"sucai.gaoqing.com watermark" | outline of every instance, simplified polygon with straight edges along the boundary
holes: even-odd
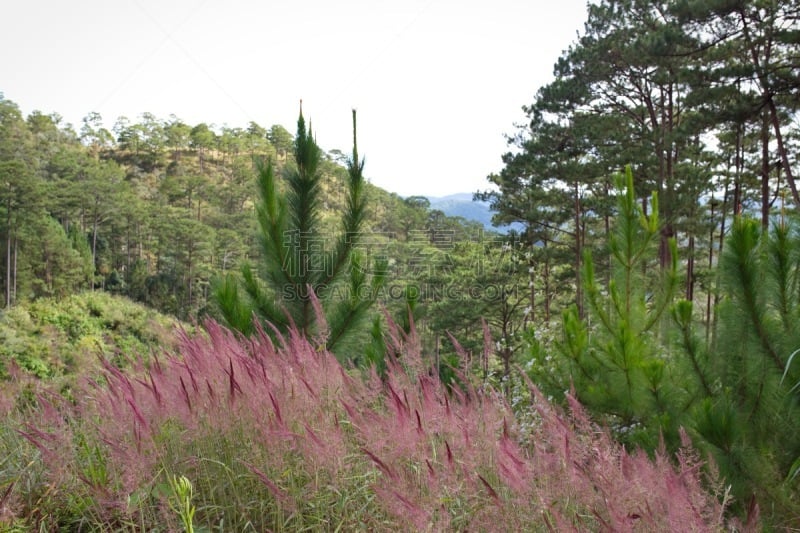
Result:
[[[476,283],[465,285],[443,282],[421,283],[412,282],[406,283],[389,282],[376,288],[366,285],[359,287],[355,294],[350,286],[343,284],[315,287],[314,292],[318,294],[325,293],[326,297],[338,300],[374,300],[383,301],[412,299],[421,301],[464,300],[499,301],[513,297],[517,297],[520,289],[517,285],[506,285],[498,283]],[[289,301],[300,300],[306,300],[310,298],[309,288],[294,284],[285,284],[280,292],[281,299]]]

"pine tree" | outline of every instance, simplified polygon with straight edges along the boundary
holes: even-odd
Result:
[[[695,396],[699,399],[691,411],[691,427],[697,445],[705,449],[714,459],[741,506],[754,497],[766,523],[780,524],[787,518],[794,520],[800,515],[797,478],[800,471],[800,429],[796,423],[800,414],[800,368],[797,358],[800,336],[800,243],[796,225],[781,223],[764,232],[758,220],[737,219],[733,226],[720,262],[721,294],[717,340],[712,348],[707,348],[693,332],[690,302],[680,302],[673,314],[682,334],[684,352],[692,363],[697,384]]]
[[[359,159],[356,140],[356,114],[353,110],[353,152],[348,164],[348,177],[346,207],[340,218],[340,233],[335,238],[320,231],[321,178],[320,166],[322,153],[304,119],[301,108],[294,145],[294,165],[288,168],[285,178],[286,192],[281,190],[271,161],[257,161],[258,202],[256,208],[263,262],[259,268],[243,266],[239,280],[229,275],[216,287],[215,296],[223,318],[232,327],[249,335],[254,329],[253,315],[268,324],[264,329],[270,331],[272,326],[282,333],[294,326],[303,334],[315,337],[319,343],[332,350],[339,346],[342,339],[353,333],[376,299],[385,275],[385,265],[379,262],[371,266],[359,247],[359,239],[366,213],[365,180],[363,176],[364,161]]]
[[[632,172],[629,166],[624,177],[619,175],[616,224],[610,236],[609,249],[612,260],[611,278],[607,287],[602,288],[595,275],[593,259],[587,251],[584,263],[584,285],[587,302],[587,317],[581,320],[575,306],[564,313],[563,339],[559,346],[563,361],[552,372],[544,367],[542,376],[535,376],[553,388],[553,392],[563,392],[573,386],[579,400],[613,429],[620,440],[655,450],[662,436],[671,444],[678,443],[678,414],[683,401],[676,385],[683,381],[678,374],[681,368],[668,364],[661,341],[665,313],[671,305],[677,286],[677,254],[674,240],[670,241],[672,262],[667,270],[645,269],[644,266],[656,259],[661,227],[659,221],[656,193],[651,198],[651,214],[646,216],[634,193]]]
[[[556,397],[572,387],[576,396],[598,420],[610,426],[618,440],[652,451],[663,445],[672,450],[679,444],[679,428],[689,430],[695,445],[709,453],[736,501],[736,512],[754,517],[753,509],[760,509],[763,525],[782,526],[800,517],[797,499],[800,468],[800,363],[800,239],[796,223],[782,220],[765,232],[758,220],[735,220],[719,263],[721,284],[716,339],[711,345],[694,331],[696,321],[691,300],[672,302],[678,285],[676,245],[672,240],[671,267],[665,270],[643,267],[656,260],[660,228],[655,194],[649,205],[651,214],[646,216],[632,189],[633,178],[628,169],[625,187],[619,187],[617,214],[609,245],[613,268],[608,285],[602,286],[596,279],[591,257],[585,257],[584,281],[587,298],[587,316],[582,321],[574,308],[564,314],[563,335],[556,354],[534,345],[529,370],[540,388]],[[675,329],[665,319],[670,310]]]

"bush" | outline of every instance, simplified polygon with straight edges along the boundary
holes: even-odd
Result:
[[[174,346],[174,339],[171,333],[175,321],[124,298],[102,293],[87,292],[62,299],[42,299],[0,311],[0,379],[9,379],[8,366],[12,361],[24,371],[41,379],[82,374],[96,367],[98,358],[111,358],[121,364],[124,359],[134,354],[149,354],[150,350],[159,346]]]

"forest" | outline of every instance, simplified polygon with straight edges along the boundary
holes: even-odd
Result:
[[[589,5],[585,28],[554,63],[552,80],[523,105],[524,121],[510,134],[502,168],[474,198],[490,202],[499,231],[432,209],[424,196],[401,197],[368,183],[353,110],[351,154],[319,147],[300,107],[295,133],[278,124],[220,128],[144,113],[134,120],[119,116],[109,130],[102,116],[90,111],[76,130],[56,113],[24,113],[0,92],[0,288],[0,458],[0,530],[138,531],[387,530],[493,530],[501,522],[512,530],[579,531],[698,530],[791,530],[800,524],[800,227],[796,178],[800,145],[800,2],[765,0],[601,0]]]

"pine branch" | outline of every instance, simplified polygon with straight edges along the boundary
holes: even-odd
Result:
[[[267,274],[274,285],[289,284],[296,283],[291,274],[297,266],[290,262],[292,258],[287,256],[287,248],[285,244],[286,230],[286,203],[281,197],[278,191],[271,160],[267,161],[257,160],[257,188],[259,200],[256,206],[256,214],[260,229],[258,237],[264,257],[276,258],[276,260],[266,262]]]
[[[733,278],[737,290],[736,299],[741,302],[741,309],[754,329],[759,342],[767,355],[782,373],[786,367],[773,346],[764,320],[765,312],[761,304],[760,293],[760,272],[758,262],[756,258],[759,253],[760,232],[757,224],[751,220],[738,220],[734,225],[725,257],[724,267],[729,277]]]
[[[243,285],[246,292],[252,304],[253,309],[257,315],[278,328],[288,326],[287,312],[295,321],[297,317],[293,315],[289,309],[279,307],[276,303],[274,298],[263,289],[249,265],[245,265],[242,269]]]
[[[219,282],[214,291],[217,305],[227,325],[245,334],[251,333],[253,328],[253,308],[239,295],[239,285],[237,280],[230,274]]]
[[[334,311],[330,312],[330,333],[327,347],[331,350],[341,339],[365,314],[374,303],[384,283],[387,269],[385,264],[380,264],[372,275],[369,285],[365,270],[366,266],[358,253],[353,258],[350,275],[349,298],[341,302]]]
[[[331,324],[328,347],[335,345],[372,306],[385,279],[385,267],[379,267],[379,271],[368,275],[365,262],[355,253],[366,214],[366,183],[363,176],[364,160],[359,158],[356,141],[356,114],[353,110],[353,154],[348,166],[349,179],[347,204],[341,220],[341,233],[332,252],[320,251],[323,237],[319,232],[321,196],[321,164],[322,153],[304,119],[301,103],[294,146],[295,166],[286,170],[286,193],[282,195],[275,178],[272,161],[256,161],[258,200],[256,213],[260,231],[258,236],[264,260],[260,278],[250,266],[242,269],[241,288],[228,279],[215,293],[232,326],[248,333],[252,332],[252,324],[247,324],[243,317],[250,309],[281,331],[295,325],[304,334],[312,333],[315,325],[320,327],[326,322]],[[350,297],[341,303],[331,303],[327,297],[346,272],[350,273]],[[324,261],[324,268],[315,268],[315,261]]]
[[[365,180],[363,176],[364,160],[359,160],[357,145],[357,135],[356,110],[352,110],[353,124],[353,153],[348,162],[348,188],[347,207],[342,219],[342,232],[337,240],[337,244],[331,256],[331,265],[330,274],[321,280],[322,285],[329,286],[336,280],[346,267],[352,252],[360,240],[360,234],[366,214]]]

